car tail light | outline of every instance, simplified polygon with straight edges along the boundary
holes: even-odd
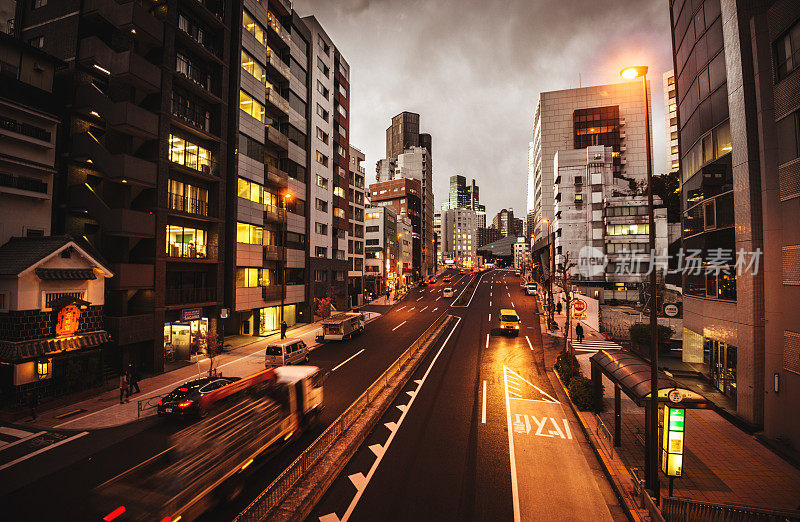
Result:
[[[161,398],[158,403],[158,406],[163,406],[163,401]]]
[[[178,389],[178,391],[185,392],[189,391],[188,390],[188,388],[184,387],[182,387]]]
[[[106,522],[110,522],[118,517],[123,514],[126,510],[125,506],[120,506],[105,516],[103,519]]]
[[[192,405],[194,401],[190,400],[188,401],[180,402],[178,405],[178,407],[182,408],[186,408]]]

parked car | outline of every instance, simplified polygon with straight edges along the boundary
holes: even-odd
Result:
[[[445,287],[443,291],[443,297],[446,298],[450,298],[454,297],[454,291],[452,287]]]
[[[518,337],[520,321],[518,315],[514,309],[500,309],[500,328],[503,333],[509,333]]]
[[[200,398],[226,385],[239,380],[239,377],[223,377],[214,376],[205,377],[189,381],[175,389],[158,401],[157,412],[158,416],[170,416],[186,418],[202,418],[208,410],[201,405]]]
[[[537,287],[536,283],[527,283],[524,288],[525,294],[530,296],[535,295],[537,291]]]
[[[309,362],[309,350],[306,344],[301,339],[295,338],[283,338],[285,339],[275,341],[271,343],[266,347],[265,356],[265,367],[272,367],[283,366],[292,364],[305,363]]]

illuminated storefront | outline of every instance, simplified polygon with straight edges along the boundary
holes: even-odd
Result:
[[[259,309],[259,335],[269,335],[280,330],[280,324],[281,320],[280,313],[280,306],[273,306]],[[284,307],[284,315],[283,319],[286,323],[288,328],[296,324],[296,304],[291,304]]]
[[[166,362],[181,361],[188,361],[199,353],[205,348],[203,339],[209,330],[209,319],[202,316],[203,311],[199,308],[181,310],[181,320],[164,323],[164,349]]]

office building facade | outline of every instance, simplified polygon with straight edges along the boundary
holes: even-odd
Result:
[[[363,295],[364,291],[363,280],[364,246],[364,220],[365,198],[365,169],[362,163],[365,158],[364,153],[351,145],[350,149],[349,178],[349,225],[348,248],[348,293],[353,307],[363,303]]]
[[[666,131],[667,151],[667,158],[663,173],[675,172],[679,170],[680,166],[678,141],[677,98],[674,71],[670,70],[663,74],[663,89],[665,113],[664,115]]]
[[[453,260],[456,265],[469,267],[476,266],[477,262],[476,254],[477,244],[477,215],[474,210],[463,208],[455,208],[444,211],[442,215],[443,258]]]
[[[548,233],[545,220],[553,221],[553,160],[556,151],[572,148],[578,149],[593,145],[612,146],[614,154],[614,175],[631,183],[640,183],[646,176],[645,118],[642,85],[636,81],[616,84],[604,85],[540,93],[534,116],[533,133],[533,150],[529,152],[529,162],[532,166],[532,177],[529,173],[528,194],[529,233],[538,241]]]
[[[422,227],[422,185],[418,179],[410,178],[400,178],[373,184],[369,186],[370,201],[373,207],[391,207],[398,219],[406,216],[411,227],[411,237],[407,239],[412,248],[412,269],[408,274],[408,278],[419,281],[422,277],[422,243],[421,239]]]
[[[400,252],[398,240],[398,230],[397,217],[391,207],[366,207],[365,212],[365,291],[372,297],[377,297],[389,290],[393,290],[397,287]]]

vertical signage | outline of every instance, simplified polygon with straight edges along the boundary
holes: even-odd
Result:
[[[670,477],[679,477],[682,473],[682,462],[684,441],[685,425],[685,409],[683,408],[664,405],[664,422],[662,444],[662,452],[661,467],[664,474]]]

